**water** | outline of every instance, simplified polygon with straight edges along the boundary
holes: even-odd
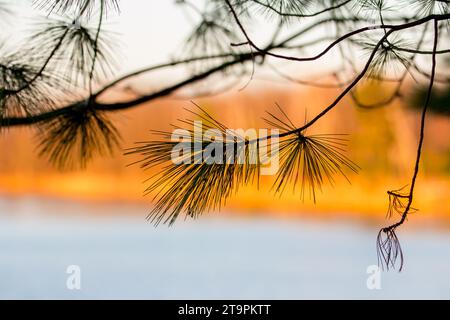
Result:
[[[156,229],[144,221],[146,208],[132,206],[83,204],[30,198],[18,200],[0,200],[0,298],[61,299],[311,299],[319,298],[332,299],[450,298],[450,234],[434,232],[402,232],[401,237],[406,257],[406,267],[402,273],[391,272],[381,274],[381,290],[368,290],[366,285],[368,265],[376,264],[375,241],[377,228],[348,223],[331,223],[294,220],[222,218],[225,214],[217,215],[213,218],[182,222],[173,228],[160,227]],[[68,290],[66,286],[68,265],[78,265],[81,269],[81,290]],[[99,212],[108,215],[98,216]]]

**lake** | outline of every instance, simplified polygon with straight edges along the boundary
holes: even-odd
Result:
[[[404,271],[380,273],[381,290],[367,289],[367,267],[376,264],[375,238],[379,227],[359,223],[300,220],[284,220],[272,218],[226,218],[226,212],[195,221],[180,221],[173,227],[154,227],[144,220],[148,210],[144,207],[130,205],[81,203],[32,197],[15,199],[3,197],[0,201],[0,298],[55,299],[319,299],[397,299],[401,298],[450,299],[450,233],[431,231],[403,231],[399,234],[406,258]],[[69,290],[66,284],[68,278],[67,267],[79,266],[81,290]]]

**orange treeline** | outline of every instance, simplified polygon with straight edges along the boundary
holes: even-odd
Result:
[[[250,213],[268,211],[278,214],[300,214],[306,212],[330,213],[383,218],[387,207],[387,190],[400,188],[409,183],[416,151],[419,121],[417,111],[412,111],[397,103],[387,107],[374,110],[364,110],[354,107],[350,100],[346,99],[328,115],[315,124],[309,132],[320,133],[348,133],[348,156],[362,168],[359,175],[350,174],[351,185],[339,178],[334,187],[326,186],[315,205],[306,199],[303,203],[298,196],[289,190],[281,197],[273,195],[270,190],[273,179],[264,177],[259,191],[254,185],[246,187],[228,201],[228,208],[234,211]],[[10,128],[3,132],[0,138],[0,192],[7,194],[35,193],[44,195],[115,201],[151,201],[151,197],[142,198],[143,180],[153,173],[140,171],[137,166],[127,167],[135,158],[124,157],[119,149],[112,159],[97,159],[83,171],[61,172],[53,168],[43,159],[39,159],[36,150],[37,142],[34,135],[36,128]],[[299,126],[303,124],[306,117],[311,118],[337,96],[334,90],[288,88],[269,90],[265,88],[234,92],[209,98],[195,99],[198,103],[230,128],[267,128],[262,118],[267,110],[276,112],[275,103],[279,104]],[[427,124],[424,156],[418,182],[416,207],[426,216],[450,216],[450,204],[447,196],[450,191],[450,117],[430,115]],[[111,116],[122,135],[122,148],[132,147],[134,142],[151,139],[149,129],[170,130],[170,124],[176,124],[177,119],[192,118],[183,108],[195,108],[188,100],[166,99],[115,114]],[[385,88],[366,88],[364,96],[370,99],[386,94]]]

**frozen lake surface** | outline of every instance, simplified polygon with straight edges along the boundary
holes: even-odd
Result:
[[[175,227],[169,228],[163,226],[156,229],[145,221],[146,208],[120,205],[95,205],[29,198],[25,200],[0,199],[0,298],[63,299],[292,299],[336,298],[340,299],[443,298],[450,299],[450,235],[443,232],[404,232],[400,234],[406,258],[405,270],[401,273],[393,272],[381,273],[381,290],[367,290],[367,266],[376,264],[375,238],[378,228],[359,224],[316,222],[295,220],[219,218],[224,214],[196,221],[180,221]],[[69,265],[78,265],[81,270],[81,290],[69,290],[66,285],[67,275],[66,270]],[[99,212],[113,215],[98,216]],[[95,219],[89,216],[96,212]]]

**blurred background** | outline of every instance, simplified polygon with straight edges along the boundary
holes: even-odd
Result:
[[[35,132],[32,128],[14,128],[2,132],[0,138],[0,284],[0,298],[124,299],[256,299],[353,298],[370,299],[423,298],[427,299],[450,298],[450,279],[447,275],[450,265],[450,141],[450,117],[446,108],[448,101],[442,98],[428,118],[424,151],[414,205],[418,210],[398,232],[405,255],[405,267],[401,273],[391,271],[381,273],[381,290],[369,290],[366,285],[368,267],[377,264],[375,241],[379,229],[389,223],[385,219],[388,203],[386,191],[403,187],[410,181],[417,147],[420,115],[412,99],[409,103],[394,102],[391,106],[368,111],[355,107],[350,99],[344,99],[339,106],[319,123],[320,133],[348,133],[348,156],[361,167],[360,174],[349,174],[350,183],[339,178],[334,186],[326,185],[315,203],[287,190],[280,198],[271,192],[272,177],[264,178],[259,189],[254,186],[243,187],[229,200],[221,212],[210,212],[196,221],[180,219],[173,227],[161,226],[155,228],[145,219],[152,207],[152,196],[144,197],[145,181],[153,172],[142,172],[138,166],[127,166],[136,159],[118,150],[112,158],[98,158],[84,170],[60,172],[37,156]],[[192,26],[192,21],[171,1],[123,1],[120,16],[110,18],[109,28],[116,32],[120,41],[118,74],[165,61],[178,51]],[[315,89],[278,81],[261,72],[243,91],[236,88],[210,96],[195,97],[195,101],[231,128],[265,128],[261,118],[266,110],[274,110],[276,102],[299,124],[304,122],[305,109],[311,115],[318,112],[338,95],[340,89]],[[115,114],[113,118],[121,133],[123,150],[133,146],[134,142],[150,139],[149,130],[169,130],[171,124],[188,115],[184,109],[190,107],[191,91]],[[105,99],[125,98],[139,91],[161,87],[178,75],[174,71],[151,77],[143,77],[133,83],[133,90],[120,88]],[[2,33],[22,32],[31,16],[36,15],[28,0],[14,2],[14,9],[21,13],[21,20]],[[80,266],[82,276],[82,290],[68,290],[66,268],[71,265]],[[372,83],[360,88],[368,102],[390,92],[391,86]],[[406,88],[412,98],[422,93],[411,83]],[[216,77],[201,84],[207,88],[215,86]],[[313,74],[312,66],[298,75]],[[442,96],[449,95],[444,87]]]

